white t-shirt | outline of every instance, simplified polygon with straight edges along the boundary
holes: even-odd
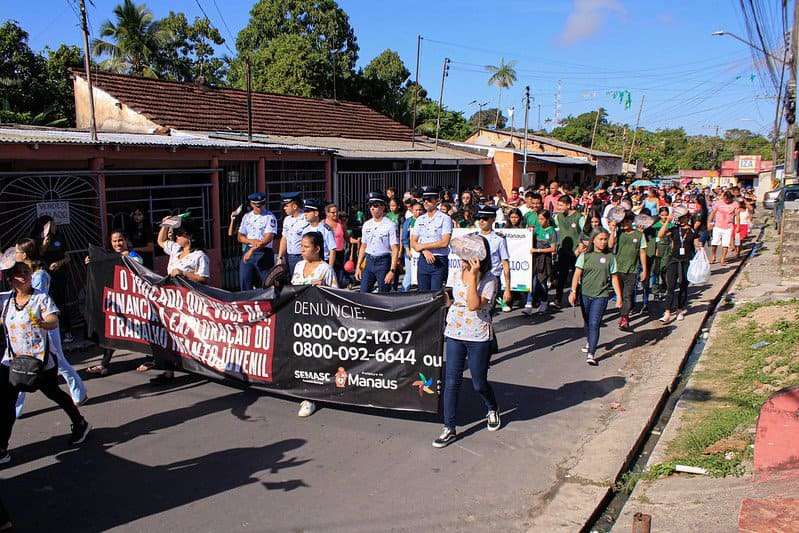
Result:
[[[168,263],[167,272],[171,272],[173,269],[177,269],[204,277],[210,277],[210,269],[208,256],[203,251],[199,250],[192,251],[184,258],[179,257],[183,249],[176,243],[172,241],[166,241],[162,247],[170,258]]]
[[[491,320],[490,314],[499,285],[498,278],[489,272],[484,275],[478,284],[477,291],[481,298],[487,299],[487,303],[475,311],[469,311],[467,303],[467,290],[460,275],[455,276],[455,280],[453,288],[453,303],[448,312],[446,320],[445,336],[457,340],[480,342],[492,339]]]
[[[41,321],[45,316],[60,313],[52,299],[47,294],[40,292],[35,292],[25,306],[19,311],[15,305],[12,291],[0,292],[0,317],[4,317],[4,323],[12,350],[15,355],[28,355],[43,359],[49,331],[42,328],[34,327],[31,323],[31,314]],[[55,367],[56,356],[53,352],[56,348],[50,343],[51,356],[46,359],[45,370]],[[11,354],[7,348],[1,363],[8,366],[11,360]]]
[[[338,288],[334,270],[329,264],[323,261],[317,266],[309,277],[305,277],[304,273],[304,269],[307,263],[307,260],[301,260],[296,264],[291,281],[292,285],[307,285],[317,280],[321,280],[323,286]]]

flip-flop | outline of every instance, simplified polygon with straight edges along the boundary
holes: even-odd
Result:
[[[137,367],[136,371],[140,373],[148,372],[150,370],[154,367],[154,363],[144,363]]]

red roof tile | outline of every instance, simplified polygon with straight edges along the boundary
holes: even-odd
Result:
[[[246,91],[159,80],[98,72],[93,77],[93,84],[159,125],[179,129],[201,131],[247,131],[247,98]],[[258,134],[292,136],[333,137],[385,140],[410,140],[412,129],[360,103],[344,101],[335,101],[265,93],[253,93],[253,132]],[[74,75],[83,77],[80,72],[75,71]]]

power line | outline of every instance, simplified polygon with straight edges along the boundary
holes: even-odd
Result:
[[[199,0],[195,0],[195,2],[198,7],[206,19],[210,23],[212,23],[212,19],[210,18],[205,10],[201,4]],[[225,40],[224,45],[231,53],[231,54],[235,55],[235,53],[230,47],[227,43],[227,40]],[[227,27],[226,23],[224,27]],[[224,18],[223,21],[224,23]]]

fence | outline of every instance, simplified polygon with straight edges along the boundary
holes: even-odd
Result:
[[[341,207],[345,207],[354,202],[361,204],[370,191],[384,191],[391,186],[395,187],[400,194],[414,187],[426,185],[449,189],[455,192],[459,191],[460,169],[450,170],[367,171],[340,172],[336,173],[334,185],[334,201]]]

